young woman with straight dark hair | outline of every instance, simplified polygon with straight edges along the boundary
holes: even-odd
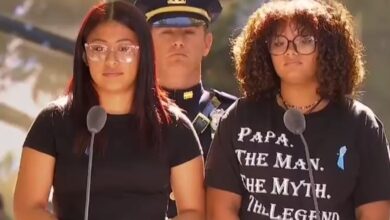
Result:
[[[103,3],[93,7],[84,20],[77,38],[74,59],[74,73],[69,85],[66,96],[48,105],[38,116],[29,131],[25,141],[15,193],[14,209],[16,220],[74,220],[83,219],[87,178],[88,157],[87,152],[91,136],[87,130],[86,119],[87,113],[92,106],[99,105],[107,112],[107,121],[103,129],[96,137],[92,171],[89,219],[98,220],[151,219],[164,220],[166,211],[170,186],[172,187],[178,206],[178,219],[204,219],[203,159],[198,139],[190,122],[165,96],[156,84],[153,45],[150,31],[143,15],[133,6],[124,2],[117,1],[109,3]],[[49,211],[48,199],[51,187],[53,187],[53,212]]]

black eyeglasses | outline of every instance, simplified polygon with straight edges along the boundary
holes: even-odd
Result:
[[[303,36],[301,35],[297,35],[293,40],[289,40],[286,36],[281,35],[277,35],[277,36],[271,38],[271,40],[265,42],[267,43],[269,52],[273,55],[282,55],[286,53],[290,45],[290,43],[292,44],[295,51],[299,54],[304,55],[308,55],[314,52],[316,48],[316,41],[315,37],[311,35],[307,35]]]

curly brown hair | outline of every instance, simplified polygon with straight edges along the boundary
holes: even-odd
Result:
[[[333,0],[326,1],[316,0],[281,0],[268,2],[251,15],[245,27],[241,33],[233,42],[233,46],[232,50],[239,83],[245,97],[256,100],[262,97],[271,97],[280,91],[280,80],[275,71],[267,45],[267,40],[274,36],[280,25],[286,24],[289,20],[297,24],[298,31],[302,29],[310,31],[316,37],[318,54],[317,63],[318,66],[316,75],[319,83],[319,87],[316,92],[323,98],[336,101],[342,100],[346,97],[354,97],[357,93],[357,89],[363,80],[365,74],[364,65],[362,58],[363,47],[353,30],[352,16],[343,5]]]

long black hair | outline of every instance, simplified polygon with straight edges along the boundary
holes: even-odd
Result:
[[[161,143],[161,128],[162,124],[169,123],[170,119],[167,112],[168,100],[165,95],[156,84],[155,65],[155,58],[152,38],[149,27],[143,14],[134,6],[129,3],[121,1],[114,1],[116,2],[102,3],[97,5],[90,10],[84,19],[77,37],[75,48],[73,72],[73,76],[67,89],[68,102],[67,107],[77,126],[77,136],[76,141],[77,149],[84,151],[89,139],[89,134],[86,125],[86,116],[89,109],[93,106],[99,104],[99,98],[97,93],[93,86],[92,79],[88,67],[83,59],[85,55],[84,44],[91,31],[100,24],[109,21],[115,21],[125,26],[134,31],[139,40],[139,60],[136,81],[136,86],[132,108],[133,112],[137,118],[139,127],[141,131],[141,140],[154,146],[159,146]]]

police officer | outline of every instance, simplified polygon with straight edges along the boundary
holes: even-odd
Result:
[[[213,22],[218,16],[222,9],[221,5],[218,0],[136,0],[135,5],[145,13],[147,21],[151,24],[156,56],[156,67],[159,83],[168,93],[169,97],[175,101],[178,106],[185,110],[187,115],[193,123],[195,129],[198,135],[203,149],[204,157],[207,155],[213,134],[224,111],[227,108],[235,101],[236,97],[213,89],[207,90],[203,87],[201,77],[201,67],[202,59],[207,56],[212,45],[213,38],[212,34],[209,30],[209,24]],[[168,217],[174,217],[176,214],[176,209],[171,207],[174,203],[170,202],[170,208],[168,210]],[[170,198],[173,199],[172,193]]]

